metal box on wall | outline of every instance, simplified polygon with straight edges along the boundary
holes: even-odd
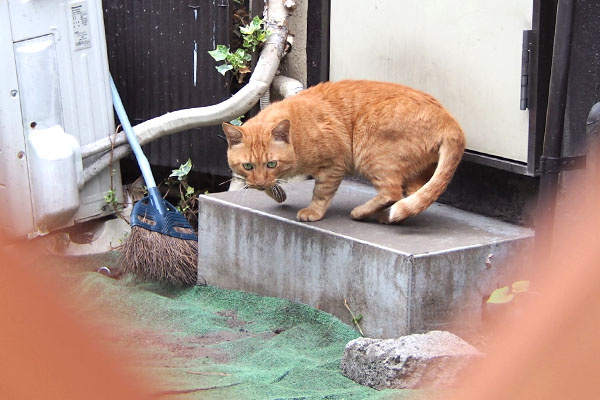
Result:
[[[541,2],[537,0],[519,1],[515,0],[482,2],[474,0],[459,2],[448,0],[429,2],[410,0],[383,0],[371,1],[347,0],[330,0],[329,77],[332,81],[347,78],[362,78],[392,81],[408,85],[432,94],[444,104],[461,124],[467,137],[467,149],[465,159],[527,175],[537,175],[543,132],[543,120],[545,105],[537,93],[540,35],[546,33],[540,26]],[[537,114],[538,104],[542,113]]]
[[[81,174],[83,167],[78,147],[108,136],[114,132],[114,120],[109,83],[109,73],[100,0],[80,0],[65,2],[50,0],[23,1],[9,0],[0,2],[0,72],[2,76],[0,83],[0,200],[5,210],[0,226],[18,236],[38,234],[102,216],[110,213],[104,198],[111,185],[111,171],[105,170],[84,186]],[[121,188],[119,164],[113,166],[112,184],[120,199]],[[94,162],[93,156],[84,163]]]

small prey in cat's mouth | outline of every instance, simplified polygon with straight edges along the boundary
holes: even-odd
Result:
[[[287,197],[285,192],[279,184],[274,183],[270,185],[256,185],[246,184],[246,189],[254,189],[265,192],[266,194],[278,203],[281,203],[285,201]]]

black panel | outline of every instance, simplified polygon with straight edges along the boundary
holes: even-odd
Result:
[[[575,4],[575,10],[572,43],[569,70],[569,75],[562,154],[568,157],[576,156],[585,154],[586,146],[586,120],[591,107],[600,100],[600,3],[595,0],[577,0]]]
[[[329,80],[329,26],[330,0],[311,0],[308,2],[307,33],[311,39],[307,41],[307,87],[314,86],[320,82]]]
[[[552,58],[556,14],[557,0],[534,0],[532,47],[533,47],[533,55],[530,67],[530,72],[532,76],[529,96],[530,102],[529,146],[527,171],[528,175],[536,175],[539,171],[539,163],[542,152],[545,126]]]
[[[206,53],[218,44],[228,45],[231,17],[228,1],[179,0],[103,0],[103,6],[110,68],[126,109],[134,125],[167,112],[187,108],[217,104],[230,96],[230,79],[219,74],[215,68],[216,62]],[[162,138],[143,147],[151,164],[176,168],[191,156],[194,165],[194,170],[217,175],[229,175],[226,159],[226,143],[216,136],[222,133],[219,126],[196,129]]]

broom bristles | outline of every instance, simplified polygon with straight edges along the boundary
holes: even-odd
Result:
[[[131,273],[141,280],[165,283],[177,286],[195,284],[197,280],[198,243],[194,240],[186,240],[173,237],[137,226],[133,226],[121,251],[121,261],[123,272]]]

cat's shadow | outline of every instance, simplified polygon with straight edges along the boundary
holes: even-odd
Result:
[[[383,229],[388,230],[416,230],[420,231],[432,229],[432,225],[437,225],[439,228],[439,223],[431,224],[431,218],[427,212],[406,219],[397,223],[391,224],[382,224],[377,221],[377,215],[368,218],[360,221],[355,220],[350,217],[350,210],[343,208],[332,206],[327,212],[324,218],[316,223],[310,222],[304,222],[308,225],[314,224],[327,226],[331,224],[346,224],[360,226],[360,225],[379,226]],[[296,215],[300,208],[294,205],[283,203],[275,206],[273,210],[281,216],[297,222]]]

